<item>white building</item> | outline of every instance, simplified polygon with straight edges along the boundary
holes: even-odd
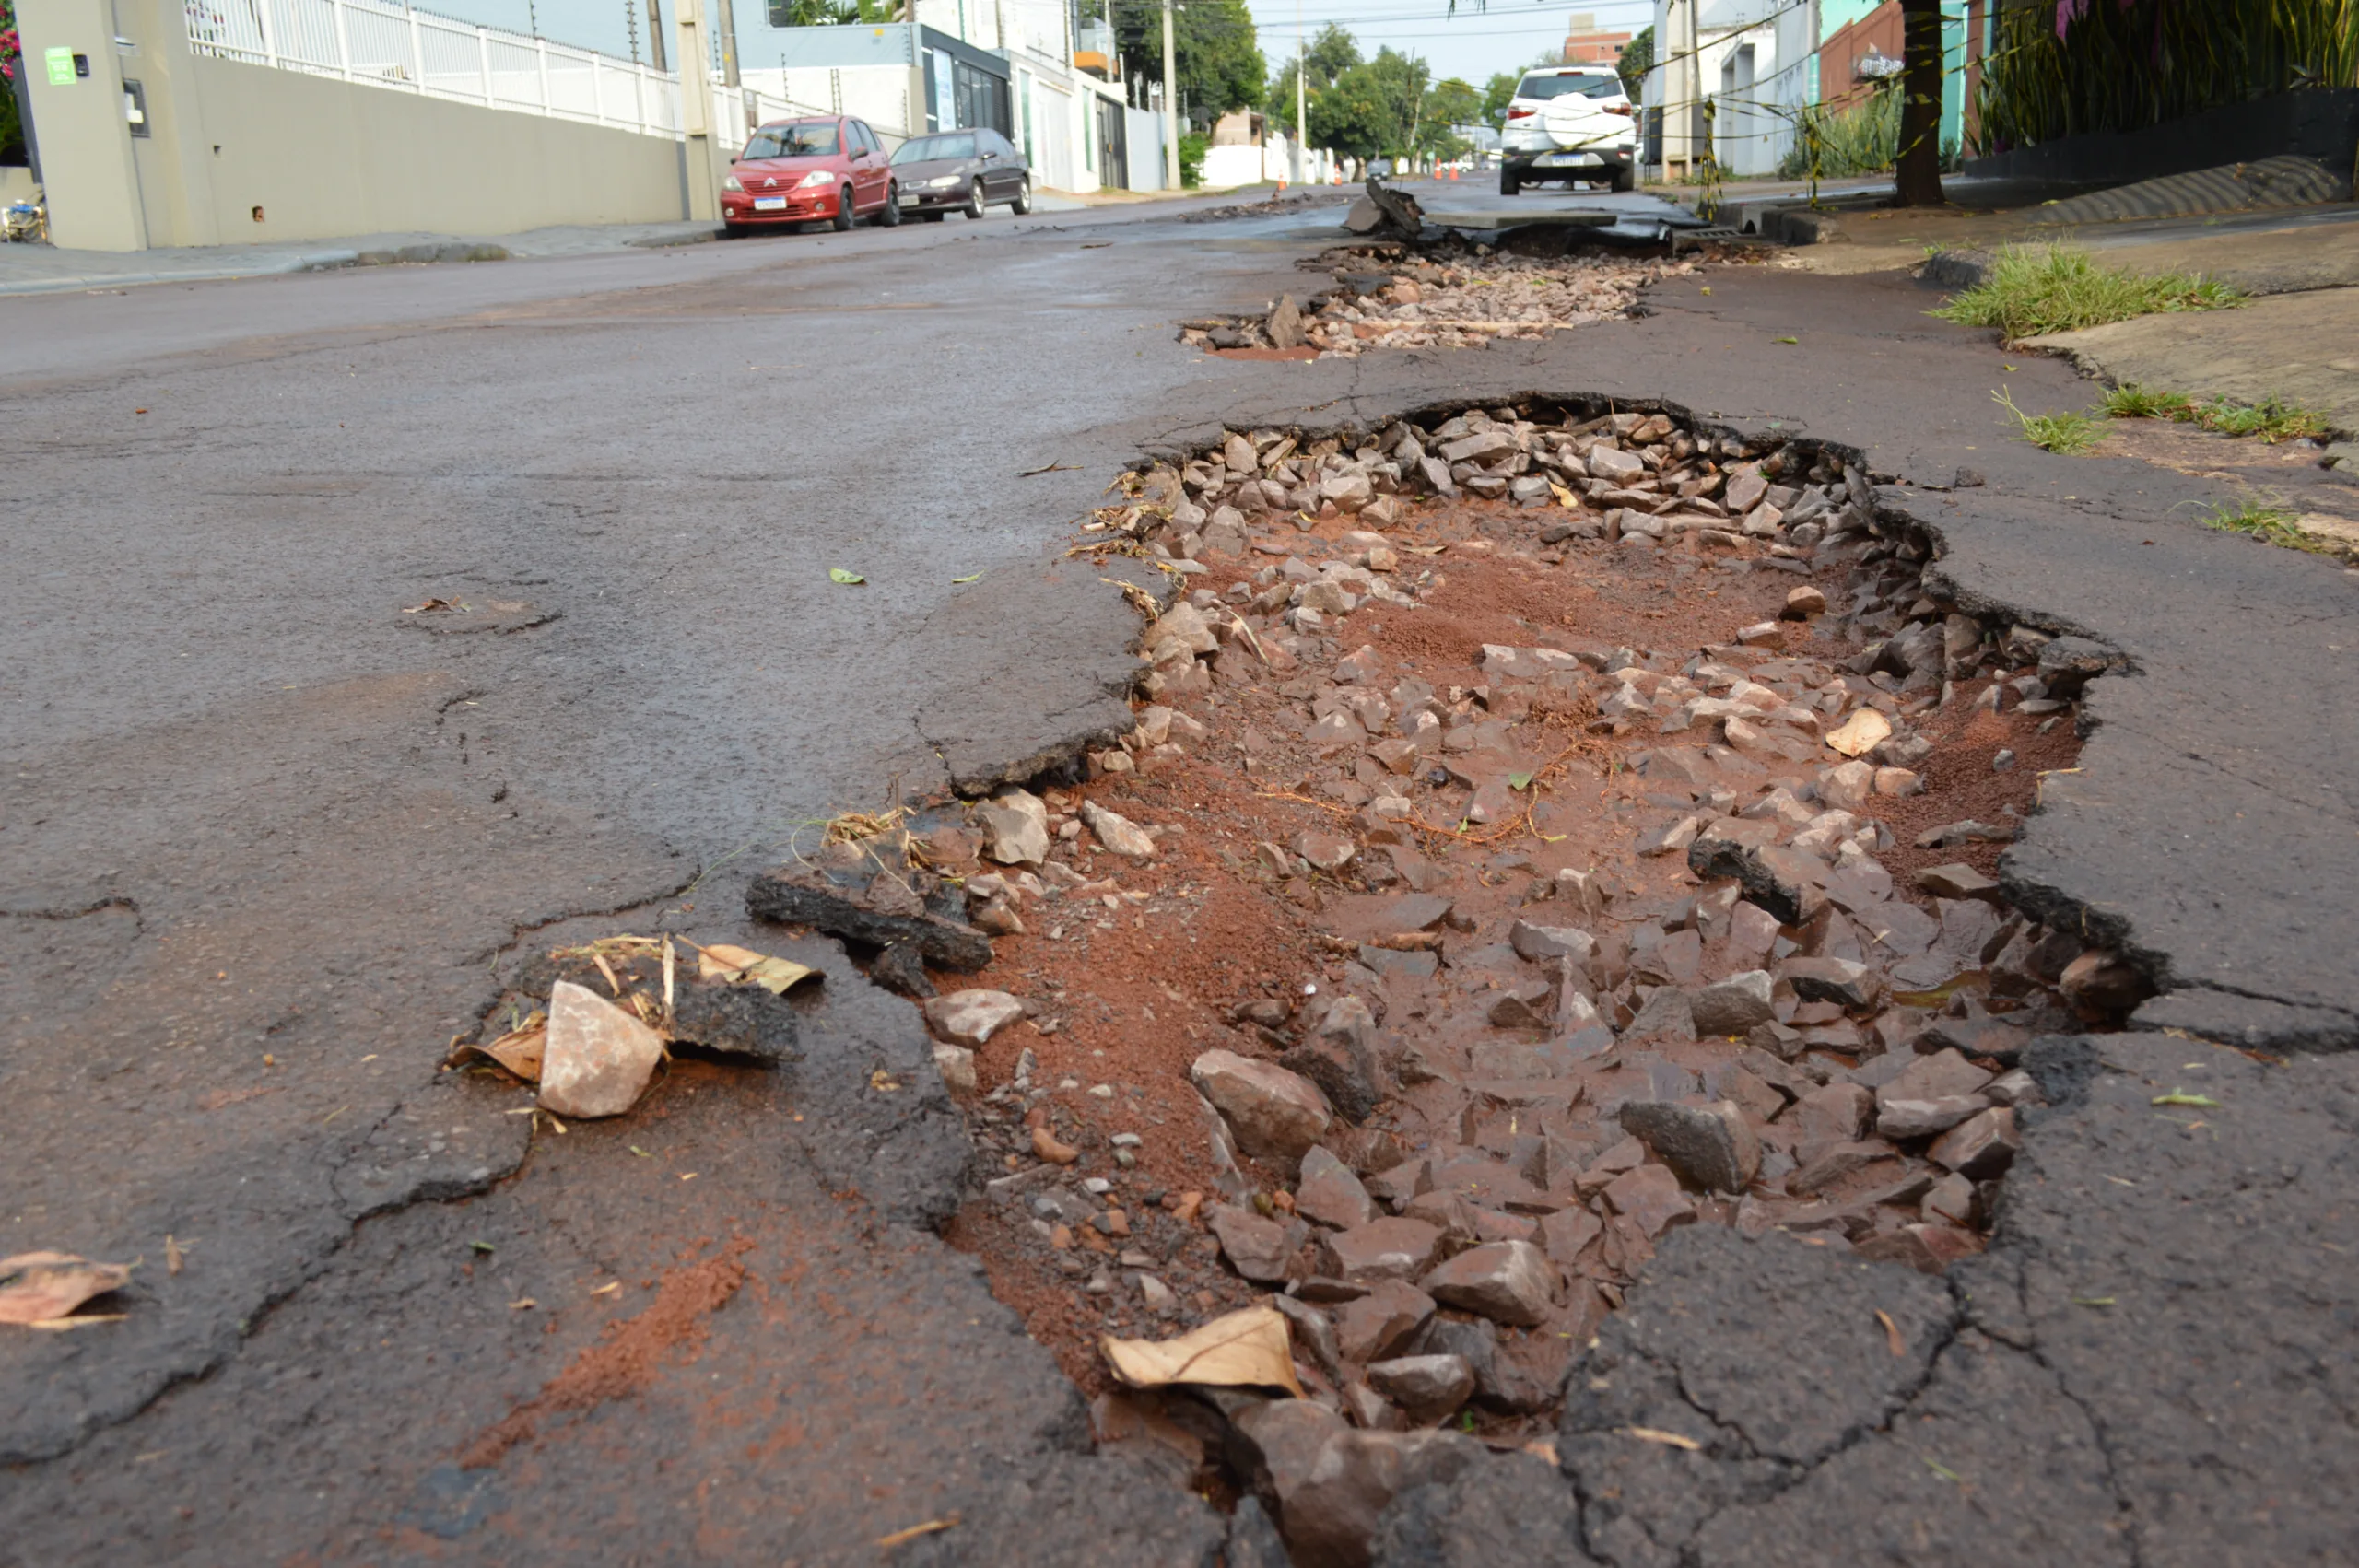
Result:
[[[1039,185],[1082,194],[1110,187],[1141,191],[1164,189],[1161,115],[1133,85],[1117,79],[1119,62],[1105,29],[1090,28],[1078,36],[1066,0],[914,0],[913,18],[927,29],[1000,56],[1008,63],[1011,123],[1005,132],[1026,153]]]
[[[797,111],[860,114],[892,142],[934,131],[974,125],[996,128],[1023,149],[1040,188],[1083,194],[1110,187],[1142,191],[1164,189],[1161,121],[1134,85],[1115,78],[1119,66],[1102,26],[1077,35],[1063,0],[915,0],[910,22],[779,28],[762,0],[734,0],[740,72],[746,88]]]
[[[1817,51],[1821,34],[1821,0],[1655,0],[1656,62],[1646,78],[1641,101],[1649,118],[1646,159],[1672,178],[1686,177],[1701,160],[1708,144],[1722,172],[1730,178],[1770,177],[1794,142],[1794,114],[1818,99]]]

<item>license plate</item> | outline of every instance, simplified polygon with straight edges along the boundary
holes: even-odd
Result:
[[[753,204],[755,209],[758,211],[774,211],[784,210],[788,205],[787,198],[780,196],[757,197]]]
[[[1539,165],[1546,167],[1595,167],[1601,161],[1597,155],[1589,153],[1569,154],[1560,153],[1546,155],[1536,160]]]

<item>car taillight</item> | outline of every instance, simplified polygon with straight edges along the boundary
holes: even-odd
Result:
[[[1606,112],[1625,116],[1634,116],[1634,108],[1625,102],[1625,104],[1605,106]]]
[[[1530,117],[1538,111],[1529,108],[1509,108],[1506,118],[1509,121],[1513,121]]]

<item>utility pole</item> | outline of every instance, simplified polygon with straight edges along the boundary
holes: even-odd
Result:
[[[717,189],[720,177],[715,169],[710,77],[710,53],[702,0],[675,0],[674,18],[688,191],[689,220],[709,222],[720,216]]]
[[[1304,183],[1306,176],[1307,141],[1307,41],[1301,0],[1297,0],[1297,130],[1292,162],[1293,182],[1297,185]]]
[[[1175,0],[1162,0],[1161,9],[1165,113],[1165,148],[1167,186],[1175,193],[1181,188],[1178,121],[1179,105],[1173,7]]]

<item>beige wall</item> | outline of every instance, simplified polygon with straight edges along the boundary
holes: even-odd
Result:
[[[51,237],[58,246],[123,252],[140,250],[151,243],[145,231],[122,85],[125,72],[107,8],[97,0],[23,0],[17,8],[22,52],[43,171]],[[49,84],[44,56],[51,47],[63,47],[88,59],[88,75],[63,86]]]
[[[188,195],[185,237],[151,236],[151,244],[197,244],[351,236],[400,231],[502,234],[551,225],[675,221],[685,217],[680,145],[670,139],[514,111],[496,110],[278,69],[184,55],[186,73],[173,117],[184,144],[177,163]]]
[[[687,216],[679,141],[191,53],[179,0],[19,0],[53,238],[59,246],[116,251],[412,232],[494,235],[555,225],[677,221]],[[45,84],[41,50],[56,43],[88,54],[92,76],[67,88]],[[122,81],[139,80],[146,98],[148,135],[132,137],[125,123]]]

